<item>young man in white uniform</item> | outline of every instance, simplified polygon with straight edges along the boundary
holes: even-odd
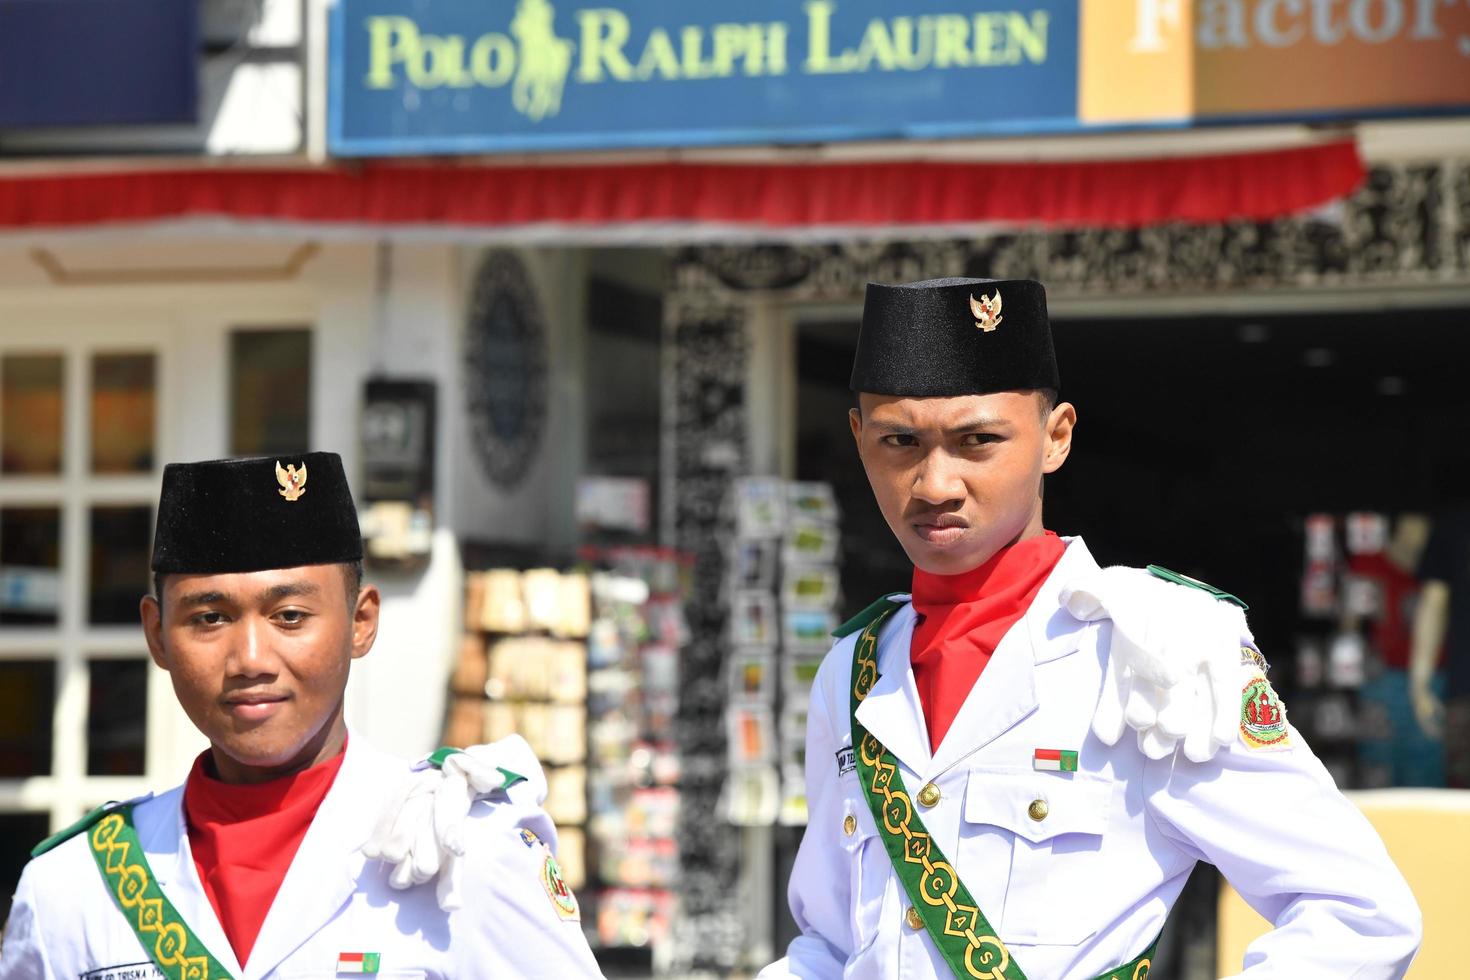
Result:
[[[975,978],[979,980],[1140,980],[1151,971],[1154,943],[1195,862],[1210,861],[1277,927],[1248,950],[1241,978],[1401,978],[1419,945],[1422,922],[1416,903],[1372,828],[1341,794],[1287,719],[1233,597],[1161,569],[1099,568],[1080,539],[1060,539],[1043,529],[1041,484],[1069,454],[1076,410],[1056,400],[1058,378],[1043,288],[1036,282],[957,279],[869,288],[852,385],[860,400],[851,427],[881,510],[915,565],[915,594],[889,596],[846,625],[812,688],[806,755],[809,822],[788,889],[800,936],[762,978]],[[464,780],[427,771],[386,808],[399,830],[378,836],[406,881],[462,859],[449,815],[466,799]],[[431,825],[421,801],[428,796],[440,818]]]
[[[260,459],[169,465],[165,470],[152,560],[159,594],[143,598],[141,612],[150,653],[170,677],[182,707],[211,744],[182,786],[95,814],[44,844],[22,874],[0,952],[0,980],[117,980],[157,976],[210,980],[374,974],[379,977],[600,977],[580,926],[577,902],[563,882],[553,854],[555,831],[540,805],[546,785],[533,756],[502,747],[502,766],[461,827],[468,853],[459,870],[459,909],[441,910],[433,887],[390,880],[391,866],[363,854],[384,805],[410,777],[410,763],[376,751],[345,725],[342,700],[351,662],[368,654],[377,633],[378,589],[360,584],[361,545],[356,514],[338,456],[313,453],[287,461]]]
[[[913,593],[883,599],[849,624],[821,667],[812,692],[806,754],[809,823],[789,884],[791,908],[802,933],[761,978],[974,977],[986,980],[1137,980],[1150,972],[1153,944],[1194,863],[1211,861],[1275,928],[1249,948],[1242,978],[1393,978],[1403,976],[1421,940],[1417,903],[1369,824],[1344,797],[1287,719],[1254,646],[1240,640],[1227,595],[1168,573],[1099,568],[1079,538],[1058,539],[1042,525],[1042,479],[1068,458],[1076,416],[1072,405],[1055,402],[1058,380],[1044,293],[1039,282],[956,279],[869,288],[851,385],[860,400],[850,419],[857,447],[884,516],[916,567]],[[1202,742],[1161,753],[1146,739],[1120,742],[1121,716],[1088,726],[1098,702],[1114,703],[1118,675],[1107,656],[1125,622],[1134,637],[1192,632],[1199,650],[1233,649],[1234,721],[1219,752]],[[1112,619],[1100,616],[1099,585],[1106,584]]]

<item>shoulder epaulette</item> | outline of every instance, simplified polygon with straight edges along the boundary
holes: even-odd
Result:
[[[452,756],[465,751],[454,747],[442,746],[431,753],[413,767],[416,769],[433,768],[442,770],[445,761]],[[502,778],[502,784],[495,788],[501,791],[506,791],[519,783],[527,781],[527,777],[500,766],[495,766]]]
[[[901,593],[894,593],[880,598],[833,631],[833,636],[840,639],[864,628],[875,619],[891,610],[899,608],[908,603],[908,598]]]
[[[32,849],[29,855],[33,858],[38,857],[55,848],[71,838],[89,830],[107,814],[122,807],[136,804],[150,798],[153,794],[149,793],[126,801],[113,801],[100,805],[70,825],[43,840]]]
[[[1206,592],[1219,600],[1231,603],[1244,610],[1248,610],[1249,606],[1241,599],[1229,593],[1196,579],[1157,565],[1147,565],[1147,571],[1156,577],[1170,582]]]

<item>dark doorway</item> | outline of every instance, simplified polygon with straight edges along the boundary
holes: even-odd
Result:
[[[1300,620],[1298,605],[1303,557],[1302,520],[1313,512],[1434,510],[1453,496],[1470,449],[1461,366],[1470,354],[1470,315],[1462,309],[1273,316],[1061,321],[1054,328],[1065,398],[1078,406],[1079,422],[1073,456],[1047,487],[1048,525],[1063,533],[1083,534],[1101,564],[1162,564],[1210,582],[1247,599],[1254,634],[1272,660],[1288,658]]]
[[[1453,499],[1470,471],[1470,418],[1464,411],[1463,365],[1470,360],[1470,311],[1456,309],[1256,316],[1057,320],[1054,330],[1064,398],[1078,406],[1079,422],[1072,457],[1046,485],[1047,525],[1062,534],[1082,534],[1100,564],[1167,565],[1246,598],[1254,631],[1268,655],[1287,656],[1299,621],[1297,606],[1302,558],[1301,521],[1310,512],[1433,510]],[[853,447],[845,413],[853,401],[846,385],[859,328],[853,319],[802,323],[797,334],[797,478],[832,481],[842,512],[844,610],[853,613],[884,592],[907,589],[912,570],[880,516]]]

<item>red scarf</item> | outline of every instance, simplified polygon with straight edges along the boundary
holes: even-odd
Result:
[[[266,915],[290,865],[320,805],[333,783],[345,757],[345,750],[329,760],[292,775],[258,784],[226,784],[205,773],[207,751],[198,757],[185,784],[184,807],[193,858],[205,892],[242,967],[248,959]]]
[[[1009,545],[978,568],[955,575],[936,575],[915,568],[912,589],[913,606],[918,617],[911,641],[911,662],[933,753],[938,748],[954,719],[1005,633],[1023,616],[1067,547],[1053,531]]]

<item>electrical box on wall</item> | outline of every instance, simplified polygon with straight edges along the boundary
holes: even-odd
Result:
[[[434,381],[372,378],[365,383],[360,435],[363,465],[361,517],[366,562],[377,568],[412,570],[426,565],[432,545],[434,496],[436,389]]]

